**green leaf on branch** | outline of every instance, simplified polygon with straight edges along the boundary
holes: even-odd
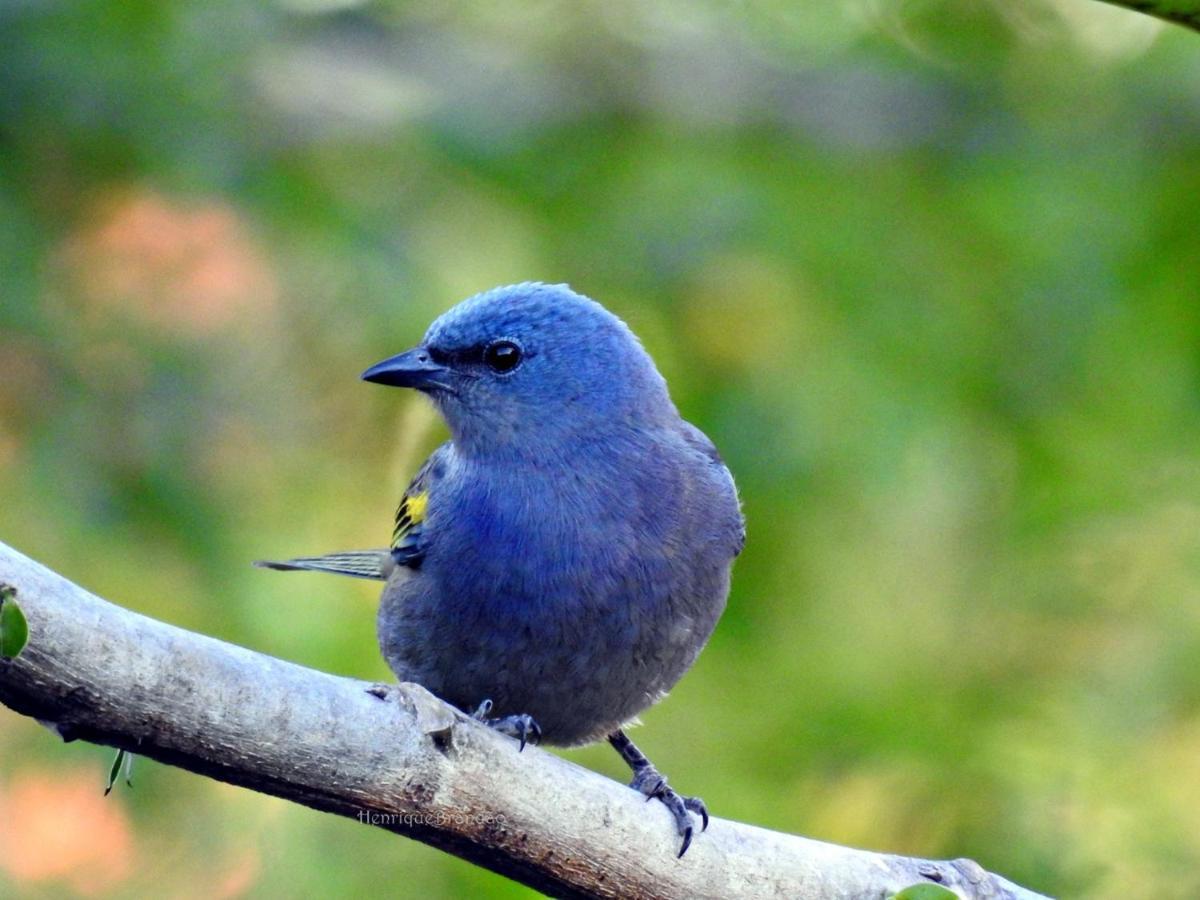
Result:
[[[105,797],[109,794],[124,769],[124,780],[128,787],[132,788],[131,772],[134,755],[123,749],[118,749],[111,765],[104,792]]]
[[[1200,0],[1104,0],[1110,4],[1124,7],[1195,30],[1200,31]]]
[[[0,658],[10,659],[16,657],[25,646],[28,640],[28,623],[21,609],[15,600],[16,589],[8,585],[0,585]]]
[[[942,886],[931,883],[918,883],[910,886],[893,895],[892,900],[958,900],[957,894]]]

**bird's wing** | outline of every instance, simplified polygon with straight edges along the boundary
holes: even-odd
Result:
[[[434,451],[416,474],[403,496],[397,508],[391,547],[391,555],[395,563],[413,568],[419,568],[429,544],[430,536],[425,525],[430,496],[444,472],[450,446],[448,442]]]
[[[438,448],[422,466],[405,492],[397,510],[391,547],[384,549],[345,551],[311,557],[302,557],[281,561],[257,561],[255,566],[283,571],[314,571],[377,580],[387,580],[397,564],[419,569],[430,539],[424,526],[430,493],[444,471],[449,443]]]
[[[732,556],[737,557],[744,548],[746,539],[745,524],[732,475],[714,444],[700,429],[684,420],[682,433],[687,443],[693,448],[703,454],[725,484],[729,509],[732,514],[728,522],[728,526]]]

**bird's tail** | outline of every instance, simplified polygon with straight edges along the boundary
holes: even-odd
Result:
[[[283,571],[313,571],[376,580],[387,580],[395,565],[391,552],[388,548],[356,551],[343,551],[315,557],[302,557],[281,561],[257,561],[253,564],[257,567]]]

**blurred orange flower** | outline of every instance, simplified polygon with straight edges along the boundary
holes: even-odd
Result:
[[[6,785],[0,785],[0,848],[0,867],[17,885],[49,881],[63,882],[77,893],[90,895],[102,892],[127,878],[133,870],[134,847],[129,823],[119,800],[102,796],[103,774],[94,769],[82,768],[52,772],[32,770],[15,773]]]
[[[75,288],[90,315],[105,318],[120,312],[136,321],[177,334],[206,335],[218,330],[244,313],[273,308],[277,297],[277,282],[269,264],[249,234],[249,228],[233,207],[218,198],[193,204],[146,189],[123,188],[108,193],[95,203],[76,233],[67,239],[63,257]]]

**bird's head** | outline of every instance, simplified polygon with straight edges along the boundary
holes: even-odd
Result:
[[[420,345],[371,367],[362,376],[366,381],[416,389],[430,395],[446,419],[460,449],[465,452],[548,450],[591,438],[611,428],[645,427],[676,415],[664,382],[647,353],[624,322],[593,301],[570,290],[567,286],[526,283],[494,289],[461,302],[433,322]]]

